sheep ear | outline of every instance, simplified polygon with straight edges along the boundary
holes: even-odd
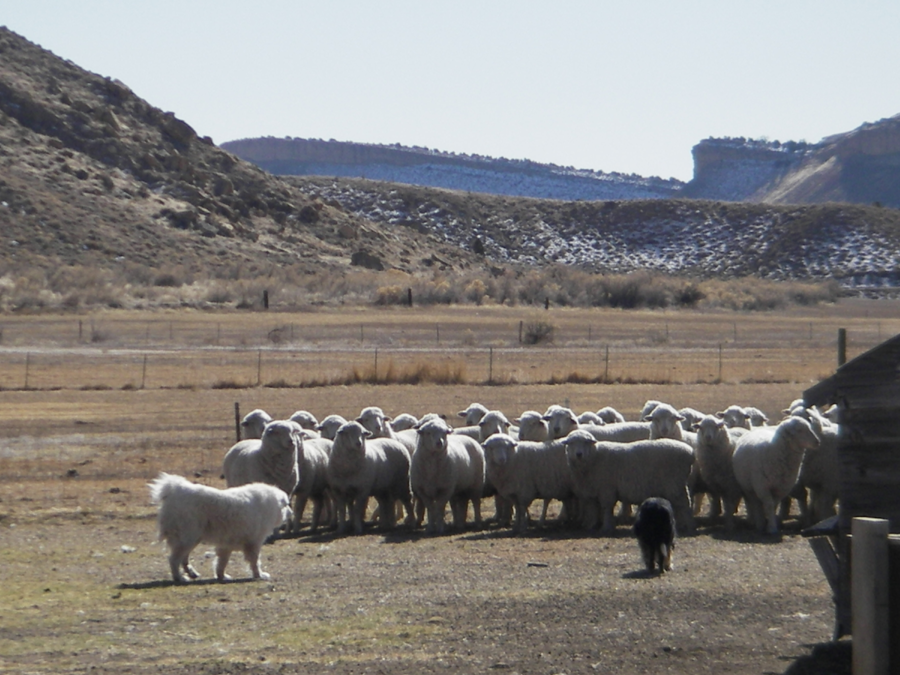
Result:
[[[364,438],[370,438],[372,437],[372,433],[369,431],[364,429],[361,435]]]
[[[541,417],[542,420],[548,422],[552,419],[551,416],[547,415],[545,415]]]
[[[719,411],[715,413],[715,417],[719,418],[723,418],[724,416],[724,411]]]
[[[383,418],[385,422],[391,423],[390,422],[394,419],[390,416],[385,415]]]
[[[457,411],[457,416],[464,418],[466,417],[466,411],[459,411],[458,413]]]

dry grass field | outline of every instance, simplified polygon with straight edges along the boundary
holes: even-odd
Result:
[[[161,672],[489,672],[554,673],[636,672],[721,673],[818,672],[802,669],[811,649],[831,636],[832,609],[828,587],[794,519],[778,540],[741,530],[732,535],[702,518],[699,535],[680,540],[674,573],[658,580],[642,576],[637,548],[623,525],[612,539],[553,527],[517,539],[496,528],[433,537],[407,532],[338,538],[328,533],[278,541],[263,551],[271,582],[171,586],[163,546],[155,543],[154,514],[145,485],[162,470],[220,487],[221,458],[234,439],[234,403],[284,417],[298,409],[355,416],[364,405],[380,405],[388,414],[438,412],[451,416],[475,399],[512,415],[562,402],[579,412],[612,404],[632,419],[649,397],[712,412],[734,402],[757,406],[776,419],[785,405],[835,368],[837,328],[848,329],[850,358],[900,331],[900,306],[891,302],[845,301],[836,306],[799,308],[767,314],[512,309],[506,308],[352,309],[291,314],[170,312],[3,316],[0,331],[0,673]],[[519,324],[551,323],[555,341],[528,347],[518,343]],[[202,546],[193,554],[204,577],[210,569]],[[240,559],[229,570],[243,576]]]

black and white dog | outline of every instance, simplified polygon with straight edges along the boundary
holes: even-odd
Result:
[[[660,574],[672,569],[672,555],[676,534],[676,528],[675,519],[672,507],[668,500],[661,498],[648,498],[639,507],[633,529],[641,549],[642,554],[648,573],[652,574],[658,564]]]

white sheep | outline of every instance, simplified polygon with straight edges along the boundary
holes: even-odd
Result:
[[[614,408],[609,406],[605,406],[597,411],[597,415],[602,420],[604,424],[621,423],[626,421],[624,416]]]
[[[685,431],[694,431],[696,426],[705,416],[705,414],[691,407],[685,407],[678,410],[679,414],[682,415],[683,419],[681,423],[682,427]]]
[[[731,405],[722,411],[716,412],[716,416],[724,421],[727,428],[741,428],[750,429],[752,426],[751,419],[751,415],[746,411],[744,407],[737,405]]]
[[[518,432],[517,436],[519,440],[535,441],[540,442],[548,440],[549,436],[549,430],[547,422],[544,419],[542,414],[536,411],[530,410],[522,413],[515,421],[518,425]]]
[[[311,412],[304,410],[296,410],[289,418],[289,420],[297,423],[304,429],[315,431],[319,423],[316,417]]]
[[[311,518],[311,531],[315,533],[322,521],[323,512],[328,513],[328,519],[332,520],[334,515],[327,473],[333,442],[330,438],[319,437],[302,440],[298,454],[298,465],[300,478],[293,494],[293,517],[291,523],[291,532],[298,532],[305,506],[310,499],[313,503],[313,510]]]
[[[688,492],[688,482],[694,461],[693,451],[687,443],[670,439],[644,440],[630,443],[598,442],[588,431],[576,430],[561,441],[566,447],[567,460],[575,493],[583,510],[585,527],[596,527],[597,508],[602,515],[602,531],[608,534],[614,532],[615,524],[613,510],[617,501],[629,504],[639,504],[649,497],[663,497],[673,506],[680,531],[691,532],[695,530]]]
[[[808,449],[804,456],[797,482],[798,488],[809,490],[809,510],[805,513],[801,508],[801,515],[804,525],[809,525],[834,515],[836,502],[839,496],[840,478],[840,469],[838,453],[838,442],[841,428],[826,418],[813,406],[802,411],[795,410],[794,416],[800,416],[809,421],[813,431],[821,438],[818,448]]]
[[[548,424],[548,439],[553,440],[563,438],[567,436],[576,429],[582,429],[588,431],[598,440],[617,442],[630,442],[649,439],[650,429],[650,422],[627,422],[599,425],[580,425],[572,410],[559,406],[554,406],[545,413],[543,418]]]
[[[723,506],[722,510],[726,529],[730,531],[734,528],[734,515],[742,496],[742,488],[735,477],[732,462],[736,439],[747,431],[741,427],[728,429],[725,420],[712,415],[707,415],[700,421],[697,431],[697,443],[695,451],[696,464],[703,482],[712,496],[721,499]]]
[[[472,403],[464,410],[457,413],[459,417],[463,418],[465,426],[475,426],[488,411],[488,408],[478,402]]]
[[[762,411],[755,407],[748,406],[744,408],[745,413],[749,416],[751,427],[758,427],[767,425],[770,419]]]
[[[240,436],[241,440],[258,439],[262,437],[262,433],[265,426],[274,419],[265,411],[261,409],[254,409],[243,417],[240,423]]]
[[[417,428],[418,440],[416,449],[412,456],[410,470],[410,484],[413,492],[428,513],[427,531],[441,535],[445,528],[444,516],[446,505],[450,502],[454,529],[464,528],[469,501],[473,504],[475,526],[481,528],[480,502],[484,486],[485,471],[483,451],[480,444],[467,436],[453,435],[452,428],[441,419],[428,421]]]
[[[226,454],[223,461],[223,472],[228,488],[254,482],[262,482],[281,488],[289,497],[293,492],[299,480],[298,457],[299,448],[303,437],[303,430],[297,423],[286,421],[272,421],[265,426],[261,439],[250,439],[237,442]]]
[[[659,403],[652,411],[649,416],[650,428],[650,439],[668,438],[685,442],[695,449],[697,444],[697,434],[692,431],[685,431],[682,425],[686,418],[671,405],[664,403]],[[699,513],[702,505],[702,496],[711,492],[703,480],[696,462],[689,483],[689,489],[694,507],[694,514]],[[721,502],[713,497],[710,514],[717,517],[721,512]]]
[[[562,442],[545,442],[517,441],[506,434],[494,434],[484,442],[486,474],[500,495],[511,501],[516,507],[513,531],[521,534],[526,530],[528,508],[535,499],[556,500],[570,503],[573,496],[573,483],[566,459],[566,449]],[[542,514],[541,526],[545,520]]]
[[[419,421],[416,417],[409,413],[402,413],[399,415],[394,416],[390,423],[392,429],[396,432],[414,428],[419,422]]]
[[[338,428],[347,422],[345,418],[336,414],[330,414],[323,419],[317,426],[316,429],[319,433],[321,437],[333,441]]]
[[[638,420],[644,420],[652,413],[653,409],[661,403],[660,401],[651,399],[646,401],[639,415]]]
[[[360,423],[353,421],[339,427],[336,434],[328,464],[327,477],[335,502],[338,520],[337,532],[342,535],[346,529],[346,508],[350,507],[350,517],[355,532],[361,535],[366,507],[369,497],[375,497],[379,504],[382,528],[391,529],[395,526],[394,503],[399,500],[407,511],[406,525],[412,525],[414,521],[409,484],[410,455],[402,442],[388,438],[370,439],[371,434]]]
[[[495,433],[509,434],[511,426],[510,422],[502,412],[498,410],[492,410],[487,412],[478,424],[479,432],[478,441],[482,442]]]
[[[779,527],[776,511],[778,504],[789,494],[796,483],[805,452],[818,447],[820,441],[807,420],[792,415],[777,426],[752,429],[737,440],[732,461],[735,476],[743,491],[749,518],[756,528],[777,535]]]
[[[596,413],[590,411],[586,411],[577,416],[578,423],[581,425],[591,424],[601,426],[605,424],[605,421]]]

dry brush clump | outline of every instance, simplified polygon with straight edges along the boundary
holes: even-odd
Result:
[[[238,263],[223,265],[212,273],[174,264],[156,269],[126,261],[109,268],[64,265],[51,271],[34,268],[0,270],[0,312],[79,311],[102,308],[150,309],[170,307],[240,309],[263,309],[265,296],[272,308],[297,310],[318,305],[398,306],[412,303],[417,306],[456,305],[490,305],[552,307],[675,308],[722,308],[738,310],[765,310],[835,301],[842,293],[838,283],[775,282],[751,277],[735,279],[692,279],[642,271],[629,274],[601,274],[561,265],[527,269],[434,270],[425,274],[413,274],[397,270],[378,271],[339,267],[314,274],[289,266]]]

